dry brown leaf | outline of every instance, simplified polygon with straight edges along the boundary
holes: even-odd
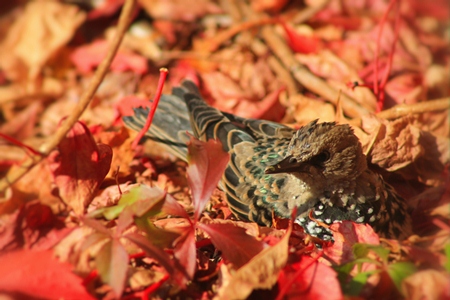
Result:
[[[362,129],[369,134],[369,138],[362,138],[363,147],[367,147],[370,140],[376,135],[376,140],[370,152],[370,156],[371,162],[389,171],[393,172],[410,164],[423,154],[424,150],[420,142],[421,133],[419,128],[414,125],[412,117],[406,117],[392,121],[383,120],[372,116],[364,116],[362,119]]]
[[[285,235],[277,244],[262,251],[246,264],[235,272],[231,272],[223,265],[221,269],[223,278],[222,279],[222,285],[218,291],[216,299],[246,299],[254,289],[270,289],[277,282],[279,273],[286,264],[288,257],[288,244],[291,230],[287,230]]]
[[[23,204],[31,200],[40,199],[41,203],[50,206],[55,214],[64,209],[64,205],[58,198],[53,195],[52,190],[51,175],[48,169],[48,164],[44,161],[43,162],[34,167],[17,182],[12,186],[11,193],[7,199],[7,201],[3,201],[0,205],[0,214],[9,213],[13,211]]]
[[[402,289],[405,293],[406,299],[415,300],[449,299],[450,295],[450,275],[445,272],[440,272],[436,270],[424,270],[418,272],[407,278],[402,282]]]
[[[428,185],[437,185],[441,183],[443,179],[442,174],[444,170],[444,165],[450,161],[449,137],[437,137],[427,131],[423,130],[429,128],[416,118],[416,116],[406,116],[393,121],[390,121],[367,115],[362,118],[361,130],[354,131],[360,139],[365,151],[368,151],[371,162],[391,172],[398,172],[405,178],[409,180],[418,180]]]
[[[332,104],[316,99],[310,98],[301,94],[297,94],[288,98],[287,103],[288,107],[294,111],[291,112],[297,124],[305,124],[317,118],[322,122],[330,122],[335,121],[335,117],[336,115],[334,107]]]
[[[201,220],[202,223],[209,224],[228,224],[232,225],[246,229],[246,233],[251,236],[258,237],[260,236],[260,228],[256,223],[250,222],[237,221],[229,220],[215,219],[211,219],[207,217],[203,217]]]
[[[117,132],[101,132],[95,135],[94,137],[98,143],[107,144],[112,148],[113,152],[113,156],[111,164],[111,168],[106,178],[115,178],[116,175],[120,178],[129,176],[132,171],[131,170],[130,165],[135,153],[131,146],[132,141],[133,142],[134,138],[130,137],[128,131],[123,127]]]
[[[49,59],[54,54],[71,39],[75,31],[85,19],[86,14],[74,5],[69,5],[54,1],[32,1],[27,3],[23,13],[14,23],[8,31],[8,35],[0,46],[0,66],[10,80],[23,80],[28,78],[33,79],[39,74],[43,66]]]
[[[159,1],[145,0],[141,0],[138,2],[142,5],[149,15],[156,19],[160,19],[184,21],[193,21],[202,16],[208,13],[220,13],[221,9],[216,4],[209,0],[175,0]]]

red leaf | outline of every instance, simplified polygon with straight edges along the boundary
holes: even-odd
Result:
[[[120,243],[119,239],[111,239],[102,246],[96,257],[96,265],[103,282],[108,284],[114,292],[116,297],[119,298],[122,294],[124,288],[126,276],[128,268],[129,257],[127,252],[123,245]]]
[[[152,244],[147,238],[141,235],[134,233],[130,233],[123,236],[141,248],[145,252],[147,256],[151,257],[157,260],[159,264],[165,268],[168,274],[170,274],[177,283],[182,286],[184,285],[183,282],[185,281],[183,272],[179,272],[174,265],[174,264],[169,255],[161,249]]]
[[[108,236],[112,236],[110,232],[101,222],[91,218],[85,217],[83,218],[82,219],[83,223],[88,226],[103,234]]]
[[[169,194],[167,194],[162,208],[161,210],[166,213],[173,216],[177,216],[185,218],[189,220],[189,216],[186,211],[175,199],[174,197]]]
[[[186,229],[185,233],[180,237],[175,246],[174,250],[174,254],[178,261],[185,270],[187,275],[189,279],[192,279],[194,275],[197,263],[196,253],[195,238],[195,232],[194,228],[189,226]]]
[[[223,174],[229,160],[229,154],[223,151],[221,143],[218,141],[211,139],[206,142],[199,141],[199,140],[192,137],[188,145],[189,155],[189,166],[187,169],[188,183],[192,193],[194,209],[194,222],[197,221],[205,206]]]
[[[59,146],[59,151],[52,152],[49,157],[49,166],[54,178],[54,180],[59,189],[59,194],[65,203],[71,207],[77,215],[82,215],[94,196],[97,189],[109,171],[112,158],[112,150],[108,145],[96,144],[88,129],[84,124],[77,122],[62,141]]]
[[[138,107],[149,107],[151,103],[147,99],[133,95],[127,95],[119,100],[115,105],[116,110],[118,111],[121,116],[130,116],[134,115],[134,113],[133,108]]]
[[[82,46],[72,52],[71,59],[80,73],[90,73],[92,69],[98,66],[105,56],[109,48],[109,43],[105,40],[98,40],[88,45]],[[146,58],[120,48],[110,67],[111,70],[121,72],[130,70],[140,75],[147,73],[147,63]]]
[[[316,53],[322,48],[322,44],[320,39],[314,36],[308,36],[297,33],[292,27],[283,22],[281,24],[285,31],[288,39],[288,43],[291,48],[296,52],[305,54]]]
[[[307,300],[334,299],[343,299],[342,293],[336,272],[332,268],[317,261],[307,256],[302,256],[301,261],[286,266],[279,276],[278,282],[280,290],[287,292],[280,295],[277,299],[281,299],[281,295],[288,299],[303,299]]]
[[[28,137],[32,135],[34,129],[38,114],[42,111],[42,104],[39,102],[33,102],[29,105],[22,111],[16,115],[6,123],[2,124],[0,127],[0,131],[2,134],[10,136],[18,140],[23,140]]]
[[[38,202],[30,202],[20,207],[17,211],[5,218],[0,234],[0,250],[14,250],[20,248],[24,248],[38,250],[46,250],[51,248],[69,233],[72,231],[72,228],[67,228],[62,220],[55,217],[49,207]]]
[[[237,269],[249,262],[253,257],[263,250],[265,244],[261,241],[259,241],[254,237],[247,234],[245,229],[231,224],[211,224],[197,223],[197,227],[201,229],[207,233],[216,247],[223,252],[224,257],[233,264],[236,269]]]
[[[90,12],[89,10],[88,19],[96,19],[101,17],[105,17],[111,16],[117,12],[123,4],[125,0],[105,0],[107,1],[95,2],[91,3],[97,6],[92,10]]]
[[[71,272],[72,267],[70,264],[61,262],[55,259],[51,251],[38,251],[20,250],[22,251],[10,252],[0,256],[0,291],[16,292],[38,298],[53,299],[95,299],[88,294],[82,284],[82,279]]]
[[[370,225],[362,224],[358,224],[348,221],[344,221],[341,223],[333,223],[330,228],[333,232],[333,236],[335,241],[331,246],[324,249],[324,254],[337,264],[343,264],[354,259],[353,250],[353,245],[356,243],[364,243],[376,245],[380,243],[378,235],[375,233]]]

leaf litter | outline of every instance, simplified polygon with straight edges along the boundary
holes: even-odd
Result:
[[[450,267],[449,117],[448,40],[445,34],[449,17],[445,1],[314,1],[298,2],[254,0],[247,2],[203,0],[201,4],[183,1],[143,1],[129,10],[127,19],[119,21],[119,15],[132,1],[107,1],[108,6],[86,1],[85,5],[40,1],[2,3],[0,59],[0,260],[6,276],[0,285],[0,292],[13,297],[129,299],[166,298],[227,299],[267,297],[275,299],[340,299],[344,297],[371,298],[439,299],[450,297],[448,286]],[[299,227],[277,219],[273,229],[235,220],[225,203],[223,193],[216,188],[228,159],[218,143],[191,140],[188,167],[151,141],[133,148],[134,133],[125,128],[120,118],[157,96],[158,70],[162,66],[170,71],[164,94],[187,77],[197,83],[208,102],[218,109],[244,117],[272,120],[297,128],[316,118],[353,125],[371,164],[406,200],[412,212],[415,234],[403,242],[381,239],[369,226],[345,222],[332,225],[335,243],[324,243],[306,235]],[[77,107],[83,92],[97,79],[96,74],[122,22],[131,24],[122,37],[122,44],[98,90],[81,117],[67,134],[57,136],[55,132]],[[42,143],[55,139],[57,147],[45,148]]]

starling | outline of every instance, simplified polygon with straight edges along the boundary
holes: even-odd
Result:
[[[246,119],[220,111],[208,105],[202,98],[195,84],[185,80],[180,87],[174,88],[171,95],[163,95],[156,111],[152,125],[147,136],[155,140],[165,143],[171,152],[185,160],[187,155],[187,131],[193,132],[195,136],[203,140],[214,138],[220,140],[224,150],[230,154],[230,160],[219,186],[225,191],[229,207],[238,219],[253,221],[264,226],[271,226],[274,215],[283,218],[290,218],[293,210],[297,206],[297,215],[296,222],[302,226],[308,234],[326,240],[332,240],[332,233],[323,225],[346,220],[368,224],[382,237],[404,239],[411,233],[411,223],[406,204],[380,176],[369,169],[360,142],[349,125],[332,122],[320,123],[316,120],[296,130],[281,124],[262,120]],[[134,130],[141,130],[148,116],[148,108],[136,108],[134,116],[124,117],[125,123]]]

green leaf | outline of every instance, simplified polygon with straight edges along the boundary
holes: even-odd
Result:
[[[378,270],[372,270],[370,271],[362,272],[355,275],[348,283],[344,288],[345,294],[355,296],[360,294],[363,288],[366,284],[369,277],[378,272],[380,271]]]
[[[353,253],[355,258],[366,258],[369,252],[368,245],[366,244],[361,243],[357,243],[353,245]]]
[[[124,191],[117,205],[101,208],[89,214],[92,217],[102,217],[102,216],[108,220],[112,220],[117,218],[122,213],[126,207],[130,207],[133,213],[130,217],[133,215],[141,216],[145,214],[154,215],[160,212],[164,198],[166,193],[161,189],[140,184],[136,184],[127,191]]]
[[[134,222],[139,229],[146,233],[147,237],[148,237],[150,242],[154,245],[161,248],[168,248],[172,246],[177,238],[180,237],[180,234],[175,232],[162,229],[155,227],[152,222],[151,222],[145,217],[139,217],[134,220]]]
[[[353,251],[355,258],[362,258],[367,257],[370,251],[373,251],[383,262],[387,262],[390,251],[382,246],[378,245],[365,244],[361,243],[356,243],[353,247]]]
[[[367,282],[368,278],[372,275],[381,271],[377,269],[359,273],[352,277],[350,274],[356,265],[356,261],[353,261],[346,264],[334,268],[338,274],[338,279],[341,285],[344,294],[349,295],[356,296],[354,295],[359,295],[362,289]],[[368,261],[368,259],[359,259],[364,260]]]
[[[449,272],[450,272],[450,244],[447,244],[444,249],[446,257],[446,261],[444,265],[445,269]]]
[[[411,275],[417,271],[417,270],[416,266],[412,263],[408,262],[399,262],[388,265],[387,270],[387,272],[399,291],[401,291],[401,282],[407,277]]]

